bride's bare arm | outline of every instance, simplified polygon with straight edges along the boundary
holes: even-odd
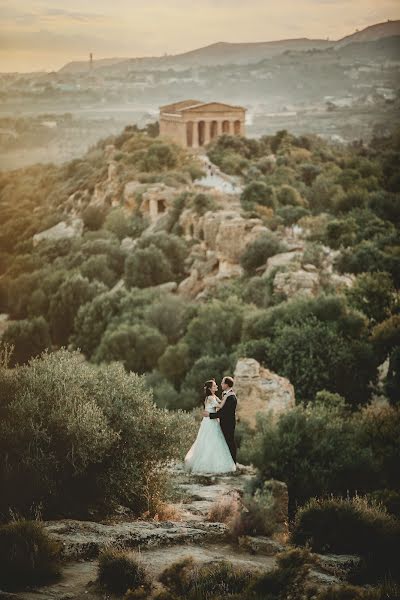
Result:
[[[217,410],[216,408],[217,412],[225,405],[225,404],[227,396],[225,394],[225,397],[221,399],[218,403]]]

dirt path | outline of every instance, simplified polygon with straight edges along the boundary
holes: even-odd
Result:
[[[98,523],[67,520],[46,523],[46,527],[51,536],[61,541],[64,546],[64,554],[67,560],[62,570],[62,575],[59,581],[51,585],[35,590],[19,593],[14,600],[79,600],[85,598],[89,600],[104,600],[113,596],[98,591],[95,583],[97,572],[97,562],[96,557],[101,548],[110,544],[122,545],[131,549],[132,553],[139,554],[155,582],[163,570],[176,561],[190,556],[201,562],[213,562],[224,559],[242,567],[259,570],[271,570],[275,565],[275,558],[271,556],[256,555],[229,543],[226,537],[226,526],[221,523],[211,523],[206,520],[210,507],[224,496],[238,491],[242,491],[254,474],[252,468],[244,468],[237,474],[231,476],[211,477],[190,477],[179,466],[174,468],[175,485],[177,494],[182,496],[182,501],[173,505],[179,520],[167,522],[129,521],[106,525]]]

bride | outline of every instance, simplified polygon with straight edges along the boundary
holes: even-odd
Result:
[[[218,418],[212,419],[207,417],[203,417],[196,439],[194,443],[186,455],[185,460],[185,469],[195,474],[207,474],[226,473],[236,471],[236,465],[232,457],[219,423]],[[204,389],[205,395],[204,407],[206,411],[213,413],[220,409],[226,403],[224,398],[221,402],[215,394],[218,389],[215,380],[210,380],[205,383]]]

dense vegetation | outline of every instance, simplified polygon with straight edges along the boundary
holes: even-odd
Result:
[[[32,360],[28,365],[8,369],[4,355],[0,368],[0,484],[2,491],[0,502],[0,517],[8,518],[10,509],[20,514],[35,514],[38,510],[45,516],[75,515],[86,516],[95,510],[101,513],[109,513],[116,504],[123,504],[137,514],[147,511],[156,512],[158,503],[164,498],[166,481],[162,467],[171,459],[180,455],[181,441],[190,427],[189,417],[159,409],[154,405],[143,378],[133,373],[127,373],[121,365],[115,363],[99,368],[84,361],[81,354],[62,350]]]
[[[83,515],[84,509],[109,510],[118,503],[129,507],[136,514],[156,512],[166,493],[162,466],[180,454],[193,418],[174,409],[190,410],[199,405],[203,380],[232,372],[239,356],[252,357],[294,383],[297,407],[276,419],[260,418],[254,432],[239,426],[240,460],[256,464],[259,480],[247,500],[251,508],[247,523],[236,521],[235,533],[246,527],[268,535],[268,518],[253,502],[270,478],[287,482],[295,542],[346,552],[346,535],[332,540],[325,531],[361,531],[362,535],[375,535],[381,545],[397,549],[400,490],[398,477],[400,416],[400,256],[399,133],[366,145],[335,146],[313,136],[296,137],[284,131],[257,140],[224,136],[209,147],[209,156],[225,172],[243,177],[242,216],[259,218],[269,230],[246,247],[240,259],[244,275],[213,287],[200,302],[166,291],[164,283],[183,281],[191,272],[198,240],[184,237],[178,218],[187,207],[199,216],[218,208],[210,196],[190,190],[191,183],[202,174],[198,163],[180,148],[130,127],[121,135],[98,144],[82,159],[59,167],[37,166],[0,176],[0,311],[9,314],[11,321],[1,339],[14,347],[11,355],[4,344],[0,380],[0,515],[7,520],[9,507],[26,515],[39,508],[44,515]],[[273,282],[279,266],[267,276],[260,276],[269,258],[287,250],[285,235],[293,227],[301,228],[306,243],[301,262],[319,269],[326,253],[333,253],[336,272],[353,276],[352,286],[339,293],[327,279],[316,297],[293,297],[275,292]],[[173,206],[150,232],[141,210],[142,194],[155,182],[177,188]],[[33,235],[77,213],[84,223],[82,236],[33,243]],[[95,187],[107,180],[107,154],[111,143],[116,147],[116,187],[100,206],[89,202]],[[263,593],[284,580],[277,598],[292,589],[283,561],[278,570],[253,585]],[[124,209],[124,185],[131,180],[139,181],[136,204],[128,214]],[[309,518],[325,527],[310,540],[302,533]],[[247,593],[248,577],[232,575],[233,589]],[[125,558],[110,556],[103,568],[125,569]],[[392,575],[393,565],[387,560],[374,575],[376,579]],[[304,564],[299,557],[299,567],[297,582],[303,586]],[[382,403],[370,403],[378,395]]]

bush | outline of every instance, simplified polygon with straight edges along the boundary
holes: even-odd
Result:
[[[241,204],[244,210],[250,211],[254,209],[256,205],[267,206],[265,207],[274,208],[276,204],[274,188],[261,181],[251,181],[244,189],[241,194]]]
[[[127,257],[125,264],[125,281],[128,288],[135,287],[143,288],[158,285],[174,279],[174,275],[171,269],[168,261],[161,250],[151,244],[148,248],[137,249]]]
[[[111,327],[106,330],[96,351],[93,356],[93,360],[98,363],[117,361],[121,362],[127,371],[133,371],[138,373],[142,373],[150,371],[156,366],[160,357],[166,348],[167,342],[166,338],[156,329],[143,324],[136,324],[132,325],[122,324],[113,328]]]
[[[32,585],[44,584],[59,575],[60,568],[60,554],[61,546],[49,538],[41,523],[37,521],[20,520],[0,525],[0,587],[9,590]]]
[[[51,348],[51,341],[48,323],[43,317],[39,317],[29,320],[22,320],[11,323],[2,336],[3,343],[13,345],[14,351],[10,361],[13,366],[26,363],[31,358],[37,356],[47,348]]]
[[[110,548],[102,551],[99,557],[98,570],[98,582],[112,592],[119,594],[125,593],[128,589],[133,590],[140,588],[150,589],[150,583],[149,577],[145,568],[141,563],[139,558],[125,551]]]
[[[374,273],[365,273],[358,275],[352,287],[345,292],[351,305],[365,314],[370,319],[374,322],[380,322],[389,317],[395,306],[396,300],[396,291],[391,278],[389,274],[384,272],[378,272]]]
[[[80,275],[74,275],[66,280],[58,289],[52,298],[50,304],[49,315],[52,338],[54,342],[60,346],[67,343],[70,336],[73,332],[74,321],[80,307],[91,300],[97,295],[105,291],[106,287],[99,282],[91,282]]]
[[[227,561],[219,561],[209,565],[197,565],[191,557],[173,564],[162,573],[160,577],[160,581],[173,592],[182,596],[188,600],[207,600],[216,596],[221,596],[225,597],[243,592],[251,580],[253,576],[252,572],[240,568]]]
[[[41,504],[45,515],[87,515],[92,506],[109,513],[117,503],[127,506],[136,514],[152,509],[163,498],[165,481],[163,466],[181,453],[181,446],[192,418],[156,409],[144,379],[133,373],[127,374],[120,364],[98,367],[88,364],[79,353],[62,350],[34,359],[28,365],[11,369],[0,367],[0,410],[2,417],[0,424],[0,515],[6,515],[10,508],[24,513]]]
[[[310,545],[311,549],[317,552],[330,552],[340,554],[357,554],[363,558],[363,577],[367,577],[372,581],[385,575],[396,577],[400,572],[400,522],[388,513],[380,506],[372,503],[361,497],[356,497],[349,499],[340,498],[312,499],[296,513],[292,534],[292,542],[301,545]]]
[[[148,172],[172,169],[178,165],[178,155],[176,147],[171,144],[168,144],[160,141],[156,141],[149,147],[143,161],[143,169]]]
[[[193,199],[193,207],[196,213],[201,216],[202,215],[209,211],[215,210],[216,206],[214,201],[212,197],[204,193],[198,193]]]
[[[317,400],[305,407],[300,405],[273,421],[267,417],[259,418],[256,432],[244,439],[240,454],[259,469],[261,482],[273,478],[287,483],[291,513],[297,504],[302,504],[311,497],[333,493],[339,495],[369,492],[380,488],[398,489],[397,465],[399,460],[399,445],[395,442],[399,427],[400,409],[392,407],[370,407],[351,413],[340,396],[325,392],[317,395]]]
[[[315,562],[309,551],[298,548],[293,548],[277,555],[277,567],[273,570],[257,576],[250,584],[247,591],[248,593],[246,600],[254,597],[267,600],[284,600],[287,598],[301,598],[305,597],[307,584],[306,579],[309,572],[310,568]]]
[[[284,251],[285,247],[273,233],[265,233],[254,241],[248,244],[240,259],[240,263],[247,274],[254,274],[257,268],[265,264],[268,258],[276,254]]]

